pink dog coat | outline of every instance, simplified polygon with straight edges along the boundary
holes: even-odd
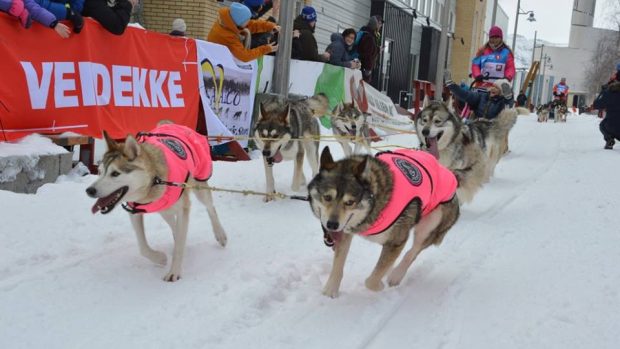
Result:
[[[172,124],[164,124],[147,133],[139,133],[137,139],[139,143],[145,143],[155,146],[163,152],[168,168],[168,177],[160,179],[168,182],[181,183],[186,183],[190,176],[199,181],[207,181],[212,173],[212,162],[209,145],[205,137],[185,126]],[[147,213],[163,211],[177,202],[183,192],[183,188],[168,184],[162,197],[153,202],[144,204],[133,202],[127,203],[128,210],[133,213]]]
[[[413,199],[418,198],[422,201],[422,217],[426,216],[440,204],[451,200],[455,195],[458,183],[454,174],[439,163],[433,155],[427,152],[405,149],[399,149],[391,152],[384,152],[376,155],[377,159],[385,163],[391,170],[393,177],[392,197],[372,226],[359,235],[368,236],[381,233],[390,227]]]

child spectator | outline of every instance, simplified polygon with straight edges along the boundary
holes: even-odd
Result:
[[[185,21],[181,18],[178,18],[173,21],[172,26],[172,30],[169,34],[169,35],[174,36],[178,36],[182,37],[186,36],[186,29],[187,29]]]
[[[314,33],[316,25],[317,15],[315,9],[310,6],[305,6],[302,10],[301,14],[294,20],[294,28],[299,34],[295,33],[293,40],[293,45],[291,57],[295,59],[322,62],[327,62],[330,58],[330,53],[325,53],[319,56],[317,42],[314,36]]]
[[[29,28],[32,20],[36,21],[47,27],[54,29],[62,38],[68,38],[70,34],[70,28],[59,22],[53,14],[40,6],[33,0],[0,0],[0,10],[8,13],[18,18],[20,22],[25,28]]]
[[[243,62],[247,62],[269,53],[277,51],[278,47],[277,43],[272,43],[254,48],[250,48],[251,34],[255,33],[274,32],[278,32],[281,28],[274,23],[260,20],[251,20],[252,15],[250,9],[245,5],[238,3],[232,3],[229,8],[225,7],[219,9],[219,19],[214,24],[206,39],[211,42],[221,44],[228,47],[232,55]]]
[[[137,5],[139,0],[116,0],[112,6],[108,5],[108,0],[85,0],[82,15],[87,17],[91,17],[96,20],[107,30],[111,33],[117,35],[123,34],[129,22],[133,8]]]
[[[35,0],[39,5],[50,12],[59,20],[68,20],[72,22],[73,26],[73,31],[76,33],[80,33],[83,27],[84,23],[83,17],[81,15],[83,8],[84,0],[72,0],[68,1],[62,0]]]
[[[329,63],[335,65],[356,69],[360,68],[361,64],[358,60],[354,60],[350,55],[355,40],[356,34],[355,29],[349,28],[344,30],[342,34],[338,33],[332,33],[331,38],[331,44],[327,47],[326,51],[330,53]]]

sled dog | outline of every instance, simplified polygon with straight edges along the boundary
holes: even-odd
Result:
[[[493,120],[479,119],[465,124],[448,106],[441,102],[433,101],[423,108],[415,119],[416,132],[422,147],[439,157],[439,162],[454,172],[459,182],[458,195],[461,203],[470,202],[476,193],[492,176],[496,165],[501,157],[507,150],[507,135],[515,123],[518,114],[530,114],[525,108],[506,108]]]
[[[539,122],[548,122],[550,110],[548,104],[544,104],[540,105],[536,108],[537,120]]]
[[[403,249],[413,228],[414,232],[412,247],[387,277],[388,286],[399,285],[408,269],[421,251],[432,244],[439,245],[447,232],[459,218],[459,205],[456,193],[457,182],[455,176],[430,154],[422,151],[403,149],[380,153],[375,156],[367,155],[357,155],[335,162],[327,146],[321,155],[319,172],[308,185],[310,205],[315,216],[320,220],[326,244],[334,249],[332,269],[323,291],[325,295],[334,298],[338,296],[344,265],[353,236],[357,235],[382,245],[382,252],[374,269],[365,282],[367,288],[377,292],[384,288],[383,278],[393,265]]]
[[[365,147],[368,153],[371,153],[369,134],[370,134],[367,119],[368,115],[360,111],[354,103],[348,103],[338,104],[332,112],[331,119],[332,130],[335,136],[339,136],[338,141],[341,145],[344,151],[345,156],[347,157],[353,154],[358,154],[361,146]],[[353,152],[349,144],[350,141],[354,143]]]
[[[266,178],[266,193],[275,193],[275,187],[273,173],[273,164],[284,160],[295,160],[292,187],[292,191],[299,191],[302,186],[307,183],[303,171],[303,159],[305,155],[314,175],[318,172],[318,149],[320,132],[318,118],[328,113],[328,98],[321,93],[310,98],[294,101],[275,97],[261,103],[259,110],[260,114],[255,124],[253,133],[256,145],[262,152]],[[264,201],[270,201],[273,197],[266,196]]]
[[[560,103],[555,107],[554,116],[554,122],[566,122],[567,120],[568,109],[566,105],[564,104],[560,104]]]
[[[205,137],[186,127],[167,123],[160,123],[155,129],[147,133],[139,133],[136,137],[128,136],[124,143],[116,143],[104,130],[104,137],[108,148],[99,167],[99,178],[86,189],[87,196],[98,199],[92,208],[93,213],[99,212],[106,214],[112,211],[119,203],[124,202],[123,207],[130,212],[130,219],[137,236],[140,253],[155,264],[166,265],[167,261],[166,253],[152,249],[147,242],[144,229],[143,214],[154,212],[158,212],[170,227],[174,238],[174,246],[170,270],[163,279],[170,282],[178,281],[181,276],[183,257],[189,221],[190,204],[189,193],[192,189],[180,187],[181,183],[192,185],[206,182],[211,175],[212,165],[209,146]],[[215,237],[221,246],[226,246],[227,236],[218,218],[209,189],[202,188],[193,192],[200,202],[206,206],[211,222]]]

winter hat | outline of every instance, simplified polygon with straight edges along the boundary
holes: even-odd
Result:
[[[316,12],[314,8],[310,6],[306,6],[302,9],[301,16],[307,23],[313,22],[317,20],[317,16]]]
[[[252,15],[250,9],[245,5],[238,3],[232,3],[230,6],[230,14],[232,18],[234,23],[238,26],[242,26],[250,20]]]
[[[251,8],[257,8],[264,4],[264,0],[244,0],[243,3],[244,4],[248,7]]]
[[[492,26],[489,31],[489,37],[496,37],[503,38],[503,33],[501,28],[497,26]]]
[[[178,18],[174,20],[172,24],[172,29],[173,31],[184,32],[187,30],[185,21],[181,18]]]

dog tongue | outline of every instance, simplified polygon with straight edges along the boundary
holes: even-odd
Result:
[[[276,152],[272,158],[274,162],[274,163],[278,163],[282,161],[283,158],[279,150],[278,152]]]
[[[428,152],[435,156],[438,160],[439,159],[439,155],[437,143],[437,137],[432,137],[434,138],[426,138],[426,141]]]
[[[99,198],[96,202],[91,209],[91,211],[94,215],[95,214],[103,207],[104,207],[104,199],[106,198]]]

